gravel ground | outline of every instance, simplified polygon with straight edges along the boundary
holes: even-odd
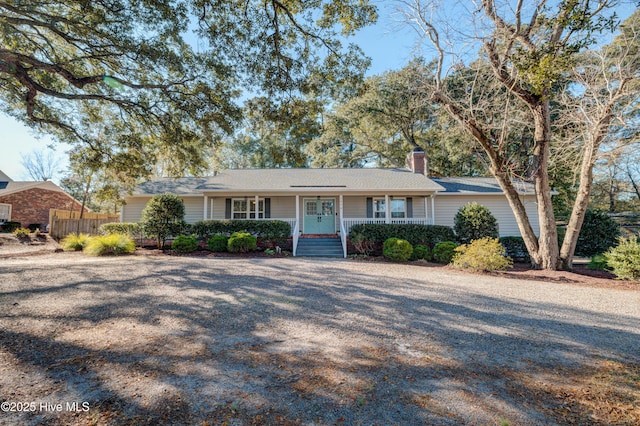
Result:
[[[0,425],[63,424],[192,424],[417,425],[553,425],[577,418],[580,424],[607,424],[596,411],[566,396],[605,370],[637,371],[616,403],[626,424],[634,424],[640,400],[640,291],[609,289],[470,274],[423,266],[322,259],[264,258],[247,259],[159,256],[92,258],[73,253],[57,253],[33,257],[0,259]]]

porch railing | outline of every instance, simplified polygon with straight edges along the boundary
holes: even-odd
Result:
[[[354,225],[363,224],[384,224],[388,223],[393,224],[414,224],[431,225],[432,223],[431,218],[391,218],[387,220],[386,218],[343,218],[343,225],[347,236]]]

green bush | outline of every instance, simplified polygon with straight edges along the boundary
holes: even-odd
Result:
[[[227,248],[229,252],[236,253],[245,253],[249,251],[255,250],[257,247],[257,237],[252,235],[247,232],[235,232],[229,237],[228,242]]]
[[[604,212],[599,210],[586,210],[584,221],[579,234],[575,252],[576,256],[581,256],[590,257],[594,255],[603,253],[617,244],[620,234],[620,230],[619,225]]]
[[[624,279],[640,281],[640,243],[636,236],[625,238],[620,238],[616,247],[612,247],[604,254],[607,264],[618,279]]]
[[[207,243],[208,248],[213,252],[223,252],[227,251],[228,243],[228,237],[222,234],[218,234],[212,236]]]
[[[288,222],[276,220],[208,220],[196,222],[192,227],[192,232],[202,240],[206,240],[210,237],[217,234],[224,234],[229,235],[235,232],[239,232],[244,231],[261,238],[265,240],[276,240],[289,238],[291,234],[291,227]]]
[[[144,233],[143,226],[139,223],[107,223],[100,226],[98,230],[100,235],[106,235],[116,233],[127,235],[133,239],[140,239],[144,238]]]
[[[20,228],[22,226],[20,222],[12,221],[8,221],[1,225],[2,227],[2,231],[4,232],[11,233],[16,229]]]
[[[601,270],[603,271],[612,269],[608,266],[605,256],[603,254],[599,254],[591,257],[589,264],[587,264],[587,268],[591,270]]]
[[[432,247],[439,242],[454,240],[455,235],[451,227],[434,225],[404,224],[361,224],[352,226],[349,236],[353,242],[356,238],[361,238],[373,242],[377,245],[382,245],[388,238],[397,238],[406,240],[414,246],[420,244]]]
[[[41,224],[39,223],[33,223],[31,224],[27,227],[31,232],[35,232],[36,230],[41,228]]]
[[[376,246],[376,242],[372,240],[368,239],[362,234],[357,234],[350,240],[356,252],[365,256],[369,256],[374,250]]]
[[[429,247],[424,245],[419,244],[413,247],[413,252],[411,256],[411,260],[424,260],[431,261],[432,259],[432,253],[430,248]]]
[[[172,194],[160,194],[152,197],[143,210],[141,222],[146,234],[156,238],[158,248],[164,248],[166,239],[172,236],[176,236],[185,231],[186,225],[184,221],[185,208],[184,203],[180,198]]]
[[[466,269],[488,271],[505,270],[513,266],[513,262],[511,258],[506,256],[506,250],[497,238],[485,237],[460,246],[455,249],[456,253],[451,262],[453,266]]]
[[[177,252],[182,253],[190,253],[196,251],[198,248],[198,242],[195,236],[180,235],[174,239],[171,245],[171,249]]]
[[[108,235],[91,237],[83,250],[84,253],[95,256],[110,255],[121,255],[135,252],[135,243],[129,236],[122,234],[110,234]]]
[[[518,236],[507,236],[505,237],[500,237],[499,240],[502,245],[505,249],[506,255],[516,261],[526,262],[530,262],[531,259],[525,244],[523,238]]]
[[[13,229],[13,234],[19,238],[23,238],[28,237],[31,232],[28,228],[23,228],[21,227],[14,230]]]
[[[488,208],[475,202],[472,202],[460,208],[454,218],[454,229],[458,242],[466,244],[474,240],[486,237],[496,238],[499,236],[497,220],[493,215]]]
[[[79,234],[71,233],[64,238],[60,243],[64,251],[79,251],[83,250],[91,238],[90,235],[82,233]]]
[[[454,242],[450,241],[440,242],[441,243],[436,244],[433,250],[433,258],[436,262],[445,264],[449,264],[453,258],[455,254],[455,249],[459,246]]]
[[[408,260],[411,256],[413,252],[413,248],[411,244],[407,241],[402,239],[394,238],[389,238],[384,242],[383,247],[383,253],[384,257],[390,260],[398,262],[404,262]]]

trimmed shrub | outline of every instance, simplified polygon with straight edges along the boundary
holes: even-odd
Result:
[[[454,218],[454,229],[458,242],[466,244],[474,240],[486,237],[498,238],[498,225],[496,219],[488,208],[475,202],[472,202],[460,208]]]
[[[507,256],[512,258],[515,261],[526,262],[530,262],[531,259],[525,244],[523,238],[518,236],[509,236],[505,237],[500,237],[499,240],[502,245],[505,249]]]
[[[91,237],[87,234],[81,233],[79,234],[71,233],[64,238],[60,243],[64,251],[82,251],[89,241]]]
[[[39,223],[32,223],[34,224],[29,224],[28,228],[31,232],[35,232],[36,230],[41,228],[41,224]]]
[[[91,237],[83,250],[84,253],[95,256],[110,255],[118,255],[127,254],[135,252],[135,243],[129,236],[121,234],[110,234],[108,235]]]
[[[576,256],[581,256],[590,257],[594,255],[604,253],[610,248],[616,245],[621,234],[619,226],[614,220],[609,217],[607,213],[599,210],[586,210],[584,221],[579,234],[575,252]]]
[[[459,246],[454,242],[450,241],[440,242],[441,243],[436,244],[433,250],[433,260],[439,263],[445,264],[449,264],[453,258],[455,254],[455,249]]]
[[[8,221],[1,225],[3,233],[4,232],[11,233],[22,226],[20,222],[12,221]]]
[[[432,254],[431,249],[427,246],[419,244],[413,247],[413,252],[410,259],[413,260],[422,260],[431,261],[432,259]]]
[[[497,238],[485,237],[460,246],[455,249],[456,253],[451,262],[453,266],[465,269],[488,271],[505,270],[513,266],[513,262],[511,258],[506,256],[506,250]]]
[[[142,211],[142,217],[141,222],[147,235],[156,238],[158,248],[163,249],[167,238],[178,235],[184,232],[186,223],[184,221],[185,208],[184,203],[180,198],[175,195],[166,193],[153,196]]]
[[[192,227],[192,232],[202,240],[206,240],[210,237],[217,234],[223,234],[230,235],[235,232],[246,232],[266,240],[278,240],[288,238],[291,234],[291,227],[288,222],[276,220],[208,220],[196,222]]]
[[[255,250],[257,247],[257,237],[252,235],[247,232],[235,232],[229,237],[228,242],[227,248],[229,252],[236,253],[245,253],[249,251]]]
[[[180,235],[174,239],[171,245],[171,249],[177,252],[182,253],[190,253],[196,251],[198,248],[198,243],[197,239],[193,236],[185,235]]]
[[[607,264],[618,279],[624,279],[640,281],[640,243],[635,235],[628,238],[620,238],[616,247],[612,247],[604,254]]]
[[[140,239],[144,238],[144,233],[143,226],[139,223],[109,223],[101,225],[98,229],[99,235],[106,235],[116,233],[127,235],[134,239]]]
[[[218,234],[212,236],[207,243],[208,248],[213,252],[226,252],[228,245],[228,237],[222,234]]]
[[[373,242],[377,245],[382,245],[388,238],[397,238],[406,240],[414,246],[420,244],[432,247],[439,242],[455,240],[455,235],[451,227],[435,225],[403,224],[360,224],[352,226],[349,236],[352,241],[360,236],[365,239]]]
[[[413,252],[413,248],[411,244],[407,241],[402,239],[394,238],[389,238],[384,242],[383,249],[383,253],[384,257],[390,260],[398,262],[403,262],[408,261],[411,256]]]

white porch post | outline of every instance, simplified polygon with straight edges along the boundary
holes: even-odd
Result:
[[[432,225],[435,225],[435,195],[432,195],[430,196],[431,200],[431,217]]]
[[[427,196],[425,196],[424,199],[425,218],[426,223],[430,222],[429,221],[429,212],[428,205]]]
[[[339,209],[339,213],[340,227],[342,227],[344,217],[343,216],[343,194],[339,195],[339,205],[340,203]]]
[[[295,217],[297,226],[295,227],[299,228],[300,226],[300,222],[299,224],[300,218],[300,212],[299,199],[299,195],[296,195],[295,202]]]
[[[203,216],[203,220],[207,220],[208,218],[208,196],[204,195],[204,203]]]
[[[391,217],[390,211],[391,213],[390,204],[390,199],[388,194],[385,194],[385,223],[388,224],[390,223],[390,215]]]

